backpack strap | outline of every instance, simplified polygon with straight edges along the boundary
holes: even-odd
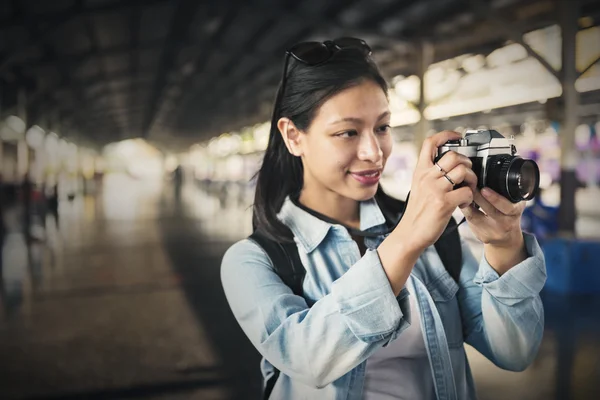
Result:
[[[454,280],[454,281],[458,283],[463,261],[461,243],[457,223],[453,217],[451,217],[441,237],[436,241],[434,245],[441,260],[447,271]]]
[[[302,287],[306,273],[306,270],[301,262],[295,242],[283,243],[275,241],[269,238],[260,231],[256,230],[248,237],[262,247],[270,259],[274,269],[277,274],[287,286],[291,288],[294,294],[299,296],[303,296],[303,289]]]
[[[450,276],[458,283],[463,261],[461,243],[457,223],[453,217],[451,217],[444,231],[439,239],[435,242],[434,246],[442,262]],[[388,225],[395,226],[401,218],[402,214],[396,215],[392,215],[387,211],[386,207],[380,207]],[[397,202],[396,206],[400,205],[401,209],[404,210],[410,196],[410,192],[405,202],[396,198],[393,202]]]
[[[269,238],[261,232],[257,230],[252,233],[248,238],[262,247],[270,259],[275,271],[285,284],[290,287],[295,295],[303,296],[303,284],[306,271],[300,259],[295,242],[287,243],[280,243]],[[268,400],[272,392],[276,382],[281,372],[274,366],[274,374],[266,381],[262,396],[262,400]]]

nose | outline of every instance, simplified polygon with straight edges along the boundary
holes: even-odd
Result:
[[[358,153],[358,158],[363,161],[368,161],[377,164],[382,160],[383,154],[379,141],[375,134],[371,132],[366,132],[361,135],[359,144]]]

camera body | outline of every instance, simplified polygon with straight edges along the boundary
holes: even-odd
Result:
[[[449,141],[438,148],[436,163],[447,151],[454,151],[469,158],[473,164],[472,168],[478,179],[478,188],[488,187],[501,194],[514,203],[525,200],[531,200],[539,190],[539,168],[533,160],[526,160],[516,155],[517,151],[512,138],[508,139],[495,130],[468,130],[462,139]]]

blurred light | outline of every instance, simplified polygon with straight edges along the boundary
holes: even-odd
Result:
[[[462,63],[462,67],[465,71],[469,73],[473,73],[479,70],[485,66],[486,61],[485,56],[481,55],[482,54],[478,54],[465,58]]]
[[[405,100],[414,104],[418,103],[420,98],[420,81],[419,77],[415,75],[410,76],[397,82],[395,86],[395,90],[398,95]]]
[[[69,152],[70,148],[69,143],[64,139],[59,139],[58,145],[59,151],[61,158],[70,156],[69,155]]]
[[[164,167],[166,172],[172,172],[176,169],[179,164],[177,157],[171,154],[169,154],[165,159]]]
[[[420,115],[418,110],[404,99],[396,94],[396,89],[392,88],[388,92],[389,102],[389,106],[391,114],[390,123],[391,127],[416,124],[420,119]]]
[[[580,124],[575,130],[575,142],[578,148],[584,148],[588,146],[591,138],[591,127],[586,124]]]
[[[419,122],[421,118],[419,111],[413,108],[407,108],[402,110],[394,110],[391,115],[390,122],[390,126],[394,127],[407,125],[411,125],[415,124]]]
[[[498,67],[510,64],[527,58],[528,54],[524,47],[517,43],[513,43],[498,49],[494,51],[487,56],[487,64],[492,67]]]
[[[575,83],[575,87],[578,92],[582,93],[600,89],[600,74],[595,76],[587,76],[590,71],[589,71],[585,75],[579,78]],[[597,69],[600,73],[600,68],[595,66],[590,70]]]
[[[218,155],[223,156],[231,155],[232,154],[236,154],[239,150],[241,146],[242,141],[240,135],[226,133],[221,135],[218,139],[217,144],[217,151]]]
[[[94,160],[95,168],[96,172],[97,172],[101,173],[105,171],[106,167],[106,162],[103,157],[100,156],[96,156]]]
[[[16,141],[23,140],[26,126],[22,119],[16,116],[8,116],[3,124],[0,121],[0,139],[7,141]]]
[[[540,172],[540,183],[539,185],[541,189],[545,189],[551,186],[552,182],[552,176],[550,173],[546,172]]]
[[[31,148],[37,149],[41,149],[44,145],[45,134],[44,130],[37,125],[33,125],[26,133],[26,141]]]
[[[162,153],[155,147],[143,139],[129,139],[105,146],[103,152],[103,161],[101,167],[96,167],[107,172],[125,172],[133,176],[138,179],[156,179],[160,180],[164,171],[164,158]]]
[[[6,123],[9,128],[18,133],[25,133],[26,125],[24,121],[20,118],[16,116],[10,116],[6,118]]]
[[[261,151],[266,149],[268,144],[270,133],[270,122],[266,122],[257,126],[256,126],[253,133],[254,139],[255,150]]]
[[[218,141],[216,137],[213,137],[209,142],[207,147],[210,154],[214,156],[218,156]]]
[[[427,119],[440,119],[444,117],[469,114],[519,104],[527,103],[560,96],[562,92],[562,87],[555,78],[536,60],[531,57],[521,61],[498,68],[480,70],[475,73],[464,76],[456,89],[451,95],[436,103],[429,105],[424,112]]]
[[[48,153],[52,155],[57,155],[59,148],[58,139],[59,139],[57,134],[53,132],[51,132],[46,136],[45,141],[45,147]]]
[[[82,151],[79,159],[80,165],[80,169],[82,174],[85,179],[89,180],[93,178],[95,173],[95,163],[94,156],[91,152],[87,151]]]
[[[426,72],[425,77],[425,99],[426,103],[430,104],[435,102],[452,94],[460,83],[462,77],[462,73],[455,69],[450,69],[436,68]]]
[[[238,181],[243,178],[244,168],[244,164],[243,159],[240,155],[235,155],[228,158],[226,166],[227,168],[227,176],[228,180],[234,181]]]
[[[77,154],[78,150],[78,149],[77,145],[73,143],[69,143],[68,148],[68,153],[71,155]]]

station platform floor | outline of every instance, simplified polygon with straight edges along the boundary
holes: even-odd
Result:
[[[61,202],[58,218],[47,216],[45,237],[28,245],[20,233],[10,233],[5,237],[2,254],[0,310],[0,399],[259,399],[260,388],[259,357],[231,315],[220,285],[219,268],[222,255],[231,244],[249,234],[251,211],[240,197],[221,198],[208,194],[194,185],[186,185],[178,196],[167,183],[137,181],[122,175],[108,175],[97,197],[77,197],[73,202]],[[543,344],[535,362],[523,373],[501,371],[471,348],[467,349],[480,400],[511,399],[600,399],[600,299],[595,297],[567,297],[545,292],[546,326]]]

